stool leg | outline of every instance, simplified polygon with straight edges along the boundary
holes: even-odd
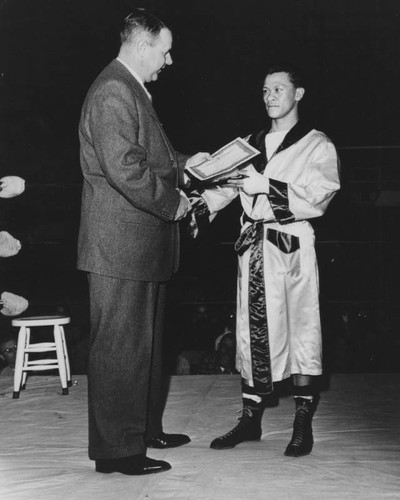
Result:
[[[59,325],[54,325],[54,336],[56,347],[57,356],[59,373],[61,381],[62,391],[63,396],[68,394],[67,377],[66,366],[63,346],[61,333]]]
[[[23,368],[22,377],[21,390],[24,390],[26,387],[26,383],[28,372],[24,368],[28,367],[29,354],[28,352],[24,352]],[[30,346],[30,328],[26,327],[26,334],[24,350]]]
[[[67,346],[65,338],[65,334],[64,329],[62,325],[60,325],[61,337],[62,339],[63,349],[65,360],[67,379],[67,386],[70,387],[72,386],[72,382],[71,378],[70,367],[68,352]]]
[[[17,345],[17,349],[15,366],[14,377],[14,384],[13,399],[18,399],[20,391],[22,378],[23,369],[23,365],[25,353],[26,337],[27,333],[26,329],[23,325],[19,331]]]

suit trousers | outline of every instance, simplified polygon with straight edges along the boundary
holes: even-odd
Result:
[[[145,440],[157,436],[162,430],[162,340],[164,317],[166,284],[157,282],[143,282],[116,278],[93,273],[89,273],[91,336],[88,369],[89,445],[89,459],[120,458],[146,452]]]

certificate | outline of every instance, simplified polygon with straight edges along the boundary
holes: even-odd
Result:
[[[261,153],[259,151],[250,145],[242,138],[236,138],[236,139],[227,144],[213,154],[211,159],[198,164],[186,168],[186,170],[200,181],[215,181],[225,177],[239,166]]]

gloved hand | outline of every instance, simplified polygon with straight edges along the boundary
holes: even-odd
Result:
[[[10,198],[15,197],[21,194],[25,189],[25,181],[21,177],[15,176],[6,176],[0,179],[0,198]]]
[[[0,299],[0,304],[4,305],[0,311],[3,315],[8,316],[16,316],[20,314],[25,311],[29,307],[29,303],[26,299],[22,297],[6,291],[1,294]]]
[[[21,245],[20,241],[16,239],[6,231],[0,231],[0,257],[8,257],[16,255],[19,251],[21,249]]]

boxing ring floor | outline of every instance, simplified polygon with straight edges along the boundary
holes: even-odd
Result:
[[[173,466],[170,471],[149,476],[129,477],[117,473],[105,475],[94,472],[93,462],[87,459],[87,385],[85,376],[72,377],[75,383],[68,396],[62,396],[58,376],[33,376],[28,379],[27,387],[18,400],[12,400],[12,379],[0,379],[1,444],[0,449],[0,499],[5,500],[51,500],[55,499],[88,500],[116,499],[149,500],[273,500],[400,499],[400,373],[392,374],[337,374],[331,376],[329,387],[323,394],[314,420],[314,449],[311,455],[295,459],[283,456],[283,452],[290,438],[294,405],[291,397],[282,397],[279,406],[265,410],[262,441],[244,443],[231,450],[216,451],[209,448],[211,439],[229,430],[236,422],[236,410],[240,409],[240,384],[238,375],[172,376],[164,419],[165,432],[185,432],[193,439],[188,445],[170,450],[148,450],[148,456],[166,460]]]

